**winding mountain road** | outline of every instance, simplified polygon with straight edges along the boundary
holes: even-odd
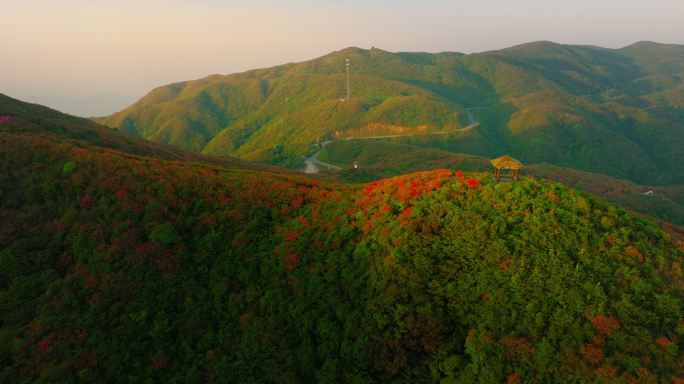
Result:
[[[477,127],[480,123],[476,119],[472,111],[480,107],[475,107],[473,108],[467,108],[465,109],[469,121],[469,125],[460,129],[456,130],[459,132],[468,131],[473,129]]]
[[[343,168],[327,163],[321,161],[317,158],[324,146],[325,146],[334,140],[328,140],[320,143],[320,149],[312,155],[305,159],[305,167],[303,172],[307,174],[315,174],[320,172],[318,165],[328,167],[328,169],[333,169],[340,170]]]
[[[319,150],[307,158],[305,160],[305,166],[302,172],[309,174],[316,174],[320,172],[319,166],[329,167],[327,169],[332,169],[341,170],[341,167],[318,160],[318,156],[324,147],[328,144],[334,141],[347,140],[368,140],[390,138],[407,137],[419,135],[434,135],[451,133],[456,132],[465,132],[473,129],[480,125],[479,124],[471,110],[477,109],[477,107],[465,109],[469,122],[468,126],[452,131],[443,131],[423,133],[402,134],[392,135],[352,137],[328,140],[323,142],[321,142]]]

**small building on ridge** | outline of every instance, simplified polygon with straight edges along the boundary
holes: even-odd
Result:
[[[496,171],[494,172],[496,181],[501,181],[502,177],[501,170],[509,170],[508,175],[503,177],[504,180],[509,179],[509,178],[514,181],[518,179],[518,171],[524,166],[521,162],[514,158],[508,155],[505,155],[490,161]]]

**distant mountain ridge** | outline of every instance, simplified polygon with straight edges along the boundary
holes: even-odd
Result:
[[[507,152],[527,163],[545,162],[644,183],[665,185],[684,183],[684,140],[684,46],[641,42],[619,49],[566,45],[544,41],[524,44],[501,50],[466,55],[458,53],[393,53],[377,49],[348,48],[313,60],[228,75],[212,75],[202,79],[171,84],[153,90],[129,108],[96,121],[151,140],[209,154],[223,154],[289,166],[300,166],[303,156],[312,151],[311,145],[325,138],[354,131],[357,136],[379,134],[370,127],[397,126],[413,133],[447,131],[446,135],[434,135],[421,141],[421,145],[454,152],[492,157]],[[344,60],[350,58],[352,98],[345,102]],[[467,109],[472,110],[481,125],[465,132],[458,130],[468,125]]]

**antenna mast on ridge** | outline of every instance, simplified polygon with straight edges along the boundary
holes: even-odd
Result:
[[[349,100],[351,95],[350,86],[350,62],[348,58],[345,60],[346,64],[347,84],[347,93],[346,100]]]

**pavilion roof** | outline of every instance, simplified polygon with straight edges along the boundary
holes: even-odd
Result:
[[[519,169],[523,168],[523,164],[519,161],[509,155],[505,155],[498,158],[491,160],[491,164],[496,168],[503,169]]]

